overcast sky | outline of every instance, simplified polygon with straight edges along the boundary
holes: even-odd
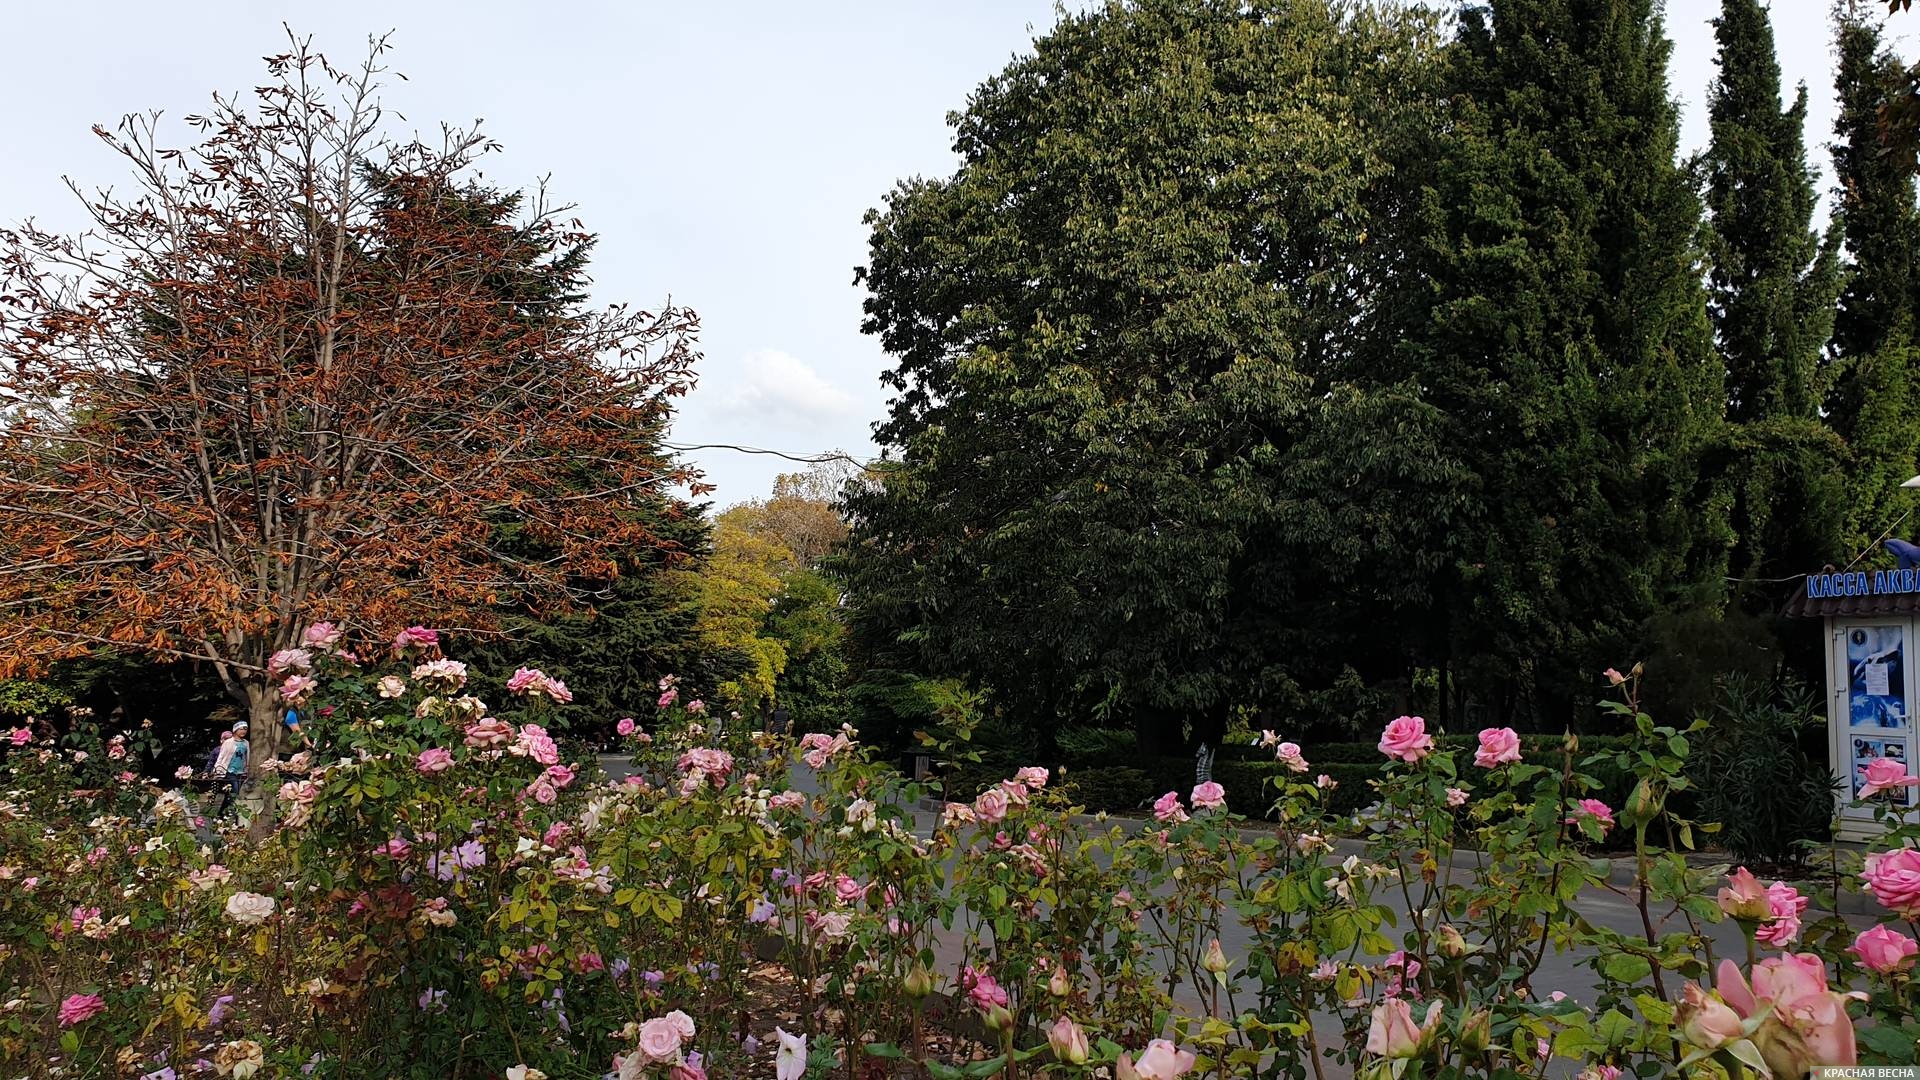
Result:
[[[247,90],[265,79],[259,58],[282,49],[284,19],[339,61],[357,58],[369,33],[395,30],[393,66],[406,75],[384,98],[419,128],[478,119],[506,148],[486,165],[494,182],[521,186],[542,175],[601,238],[594,264],[597,297],[652,307],[669,295],[703,317],[701,382],[674,427],[678,443],[730,443],[795,452],[872,452],[868,426],[884,412],[883,353],[859,331],[861,297],[851,271],[865,259],[862,217],[900,177],[949,173],[954,162],[944,115],[1055,20],[1053,0],[836,0],[811,4],[742,0],[731,3],[413,2],[338,0],[329,4],[220,0],[165,4],[99,0],[77,3],[6,3],[3,17],[11,46],[0,85],[0,221],[75,222],[63,174],[86,186],[124,181],[125,173],[89,131],[128,112],[160,109],[173,118],[203,109],[211,91]],[[1810,144],[1825,145],[1833,115],[1826,0],[1773,0],[1785,79],[1811,88]],[[1685,109],[1684,145],[1697,149],[1706,135],[1702,104],[1712,72],[1714,0],[1668,0],[1668,29],[1676,44],[1671,87]],[[765,495],[776,473],[800,467],[777,459],[704,449],[690,454],[709,474],[721,505]],[[1919,13],[1895,18],[1893,29],[1920,26]]]

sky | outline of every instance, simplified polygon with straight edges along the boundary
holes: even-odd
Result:
[[[477,120],[505,149],[486,160],[485,176],[504,187],[547,183],[600,238],[593,265],[595,301],[653,308],[669,298],[698,312],[702,321],[699,387],[683,402],[672,436],[682,446],[729,444],[808,455],[834,451],[871,456],[870,425],[885,413],[884,352],[860,331],[862,293],[852,279],[866,252],[862,215],[903,178],[949,174],[956,164],[945,116],[1055,21],[1054,0],[834,0],[813,4],[752,0],[725,3],[336,0],[330,4],[225,0],[175,4],[96,1],[6,5],[9,59],[0,72],[0,224],[31,217],[44,226],[73,228],[79,217],[63,176],[86,188],[126,182],[125,169],[90,132],[131,112],[158,110],[175,119],[203,109],[213,91],[245,91],[265,80],[260,58],[285,49],[285,21],[338,62],[358,60],[369,34],[391,32],[393,79],[383,101],[420,131]],[[1832,64],[1826,0],[1773,0],[1784,80],[1810,87],[1809,146],[1824,147],[1832,131]],[[1670,88],[1683,107],[1683,145],[1690,153],[1706,142],[1705,95],[1713,75],[1712,0],[1667,0],[1667,28],[1675,46]],[[719,506],[766,496],[776,474],[804,467],[787,460],[718,448],[687,451],[706,474]],[[1911,56],[1920,13],[1894,17],[1894,39]]]

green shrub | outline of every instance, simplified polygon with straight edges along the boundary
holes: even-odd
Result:
[[[1824,841],[1829,836],[1837,786],[1824,755],[1809,753],[1803,740],[1816,729],[1824,730],[1826,719],[1813,692],[1794,685],[1775,695],[1756,680],[1733,676],[1724,682],[1711,727],[1701,735],[1691,763],[1695,805],[1691,815],[1723,824],[1719,839],[1733,858],[1748,862],[1793,863],[1804,857],[1803,843]]]
[[[1129,730],[1086,727],[1071,727],[1060,730],[1055,736],[1062,763],[1071,766],[1107,766],[1124,765],[1137,757],[1138,743],[1136,734]]]
[[[1062,783],[1071,799],[1091,812],[1131,813],[1142,810],[1160,793],[1155,790],[1152,776],[1145,770],[1136,767],[1116,766],[1098,766],[1089,768],[1070,770]]]

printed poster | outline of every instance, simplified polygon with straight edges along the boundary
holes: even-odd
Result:
[[[1846,629],[1846,655],[1849,668],[1849,727],[1855,728],[1903,730],[1906,726],[1906,682],[1904,670],[1904,628],[1900,626],[1857,626]]]
[[[1908,754],[1905,738],[1888,738],[1855,737],[1851,738],[1852,754],[1852,774],[1850,799],[1866,784],[1866,767],[1874,760],[1883,758],[1908,763]],[[1915,788],[1898,788],[1879,794],[1876,798],[1890,799],[1902,805],[1914,805]]]

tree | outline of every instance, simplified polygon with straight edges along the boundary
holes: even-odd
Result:
[[[490,144],[477,134],[449,129],[439,146],[384,138],[375,97],[381,47],[357,71],[338,72],[303,43],[273,59],[254,111],[226,98],[196,123],[202,141],[184,152],[161,146],[154,121],[131,118],[105,140],[133,166],[138,194],[83,196],[95,228],[85,236],[56,236],[29,226],[6,234],[0,261],[0,397],[8,411],[0,445],[0,601],[11,616],[0,632],[0,664],[9,672],[105,643],[209,661],[252,716],[266,754],[276,749],[279,707],[267,660],[324,617],[374,636],[416,620],[483,631],[497,628],[501,603],[560,611],[581,603],[579,582],[613,578],[617,554],[664,543],[634,503],[694,477],[649,448],[690,374],[696,319],[686,310],[566,309],[535,320],[503,301],[490,269],[509,264],[524,234],[475,221],[467,203],[435,198],[386,199],[397,183],[428,192],[455,186]],[[509,516],[543,554],[528,559],[492,525]],[[557,212],[536,210],[524,230],[567,235]],[[583,491],[573,480],[584,461],[607,479]]]
[[[1831,349],[1841,371],[1828,401],[1828,422],[1852,450],[1850,541],[1856,548],[1874,543],[1899,522],[1898,485],[1914,474],[1920,453],[1920,413],[1913,383],[1920,370],[1920,356],[1915,353],[1914,307],[1920,296],[1914,261],[1920,243],[1920,211],[1916,211],[1913,177],[1895,156],[1882,152],[1879,118],[1901,77],[1901,62],[1882,48],[1878,27],[1863,18],[1844,14],[1838,19],[1836,89],[1840,104],[1833,151],[1837,186],[1837,217],[1845,231],[1848,279],[1839,301]]]
[[[1817,198],[1803,143],[1807,98],[1803,85],[1788,108],[1781,109],[1780,72],[1767,13],[1758,0],[1725,0],[1715,25],[1720,73],[1709,93],[1710,146],[1703,156],[1709,273],[1708,309],[1725,369],[1729,427],[1705,471],[1724,478],[1735,541],[1729,570],[1752,585],[1744,599],[1757,610],[1777,608],[1778,587],[1769,583],[1835,557],[1845,523],[1845,447],[1819,415],[1832,377],[1824,356],[1841,282],[1838,230],[1822,235],[1811,227]]]
[[[744,712],[758,710],[771,700],[788,659],[784,643],[765,632],[767,621],[782,584],[782,573],[795,567],[794,554],[777,539],[748,527],[753,508],[740,505],[718,515],[714,522],[712,549],[701,570],[699,614],[695,630],[705,652],[737,656],[736,673],[715,686],[720,701]]]
[[[1379,353],[1382,379],[1413,379],[1448,419],[1441,442],[1468,464],[1478,496],[1452,533],[1454,573],[1446,581],[1443,619],[1449,655],[1471,659],[1469,678],[1500,715],[1558,727],[1591,692],[1593,673],[1629,654],[1651,618],[1676,605],[1712,603],[1730,540],[1719,506],[1697,497],[1698,453],[1719,431],[1725,398],[1700,283],[1699,202],[1675,158],[1679,126],[1665,78],[1669,48],[1650,0],[1496,0],[1462,10],[1458,38],[1448,52],[1449,124],[1419,168],[1425,194],[1396,298],[1380,304],[1391,344]]]
[[[997,690],[1001,708],[1045,731],[1062,716],[1130,718],[1156,744],[1218,740],[1230,711],[1332,676],[1348,661],[1404,673],[1409,659],[1394,613],[1422,603],[1453,493],[1448,449],[1434,438],[1436,418],[1407,387],[1358,388],[1340,370],[1395,253],[1380,237],[1405,194],[1392,152],[1426,123],[1435,35],[1427,14],[1315,3],[1142,0],[1071,15],[977,92],[954,121],[961,166],[950,178],[903,182],[870,217],[867,325],[895,360],[882,481],[848,497],[854,526],[844,570],[866,641],[915,654],[888,666]]]

